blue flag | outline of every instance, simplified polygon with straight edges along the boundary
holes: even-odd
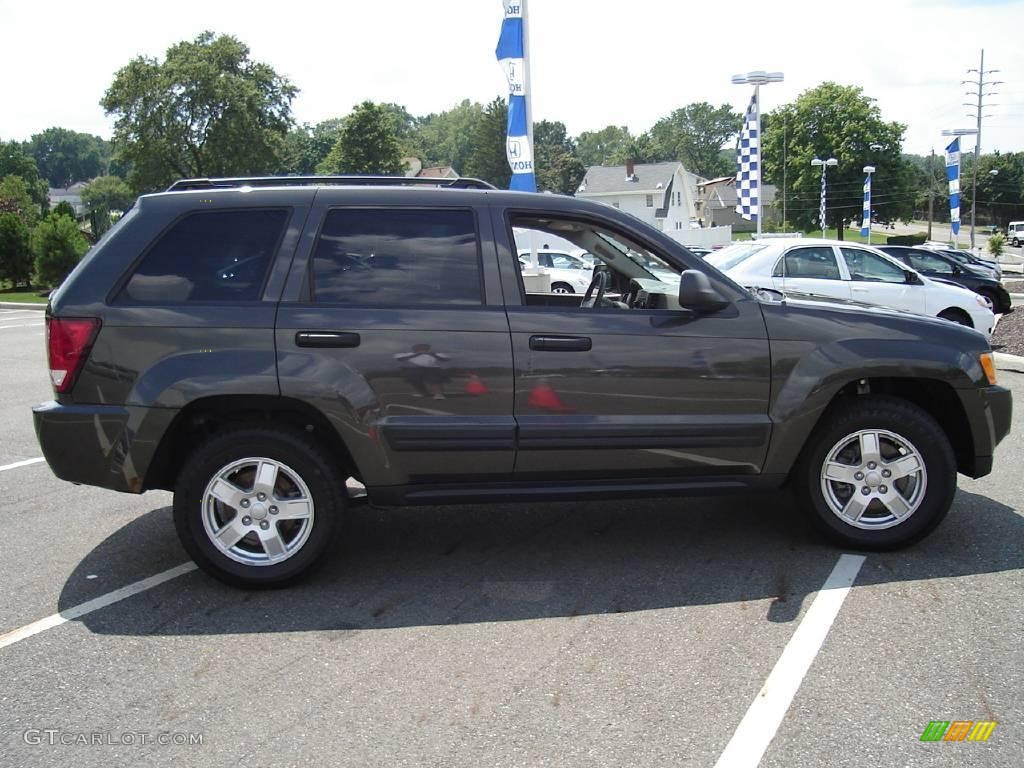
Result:
[[[863,190],[863,213],[862,226],[860,232],[861,236],[867,237],[870,233],[871,213],[871,174],[866,174]]]
[[[509,84],[509,94],[506,150],[508,162],[512,171],[509,189],[536,192],[536,186],[528,109],[524,23],[525,8],[521,0],[503,0],[505,14],[496,51],[496,56],[504,71]]]
[[[958,235],[960,227],[960,184],[959,180],[960,160],[960,140],[957,136],[946,148],[946,166],[949,189],[950,212],[952,231],[954,236]]]

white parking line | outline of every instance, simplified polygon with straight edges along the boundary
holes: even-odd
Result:
[[[21,461],[6,465],[0,466],[0,471],[4,471],[17,468],[35,464],[46,460],[42,457],[30,459]]]
[[[0,636],[0,649],[1,649],[72,620],[76,619],[140,593],[195,570],[197,566],[193,562],[188,562],[101,596],[6,633]]]
[[[807,672],[812,664],[865,560],[863,556],[842,554],[785,648],[762,688],[742,719],[734,734],[716,763],[714,768],[756,768],[775,735]]]

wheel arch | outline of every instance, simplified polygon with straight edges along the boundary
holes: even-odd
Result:
[[[201,398],[193,401],[180,410],[162,437],[146,474],[144,485],[145,490],[156,489],[173,490],[179,473],[194,446],[227,427],[272,425],[289,427],[310,436],[335,460],[345,476],[362,477],[357,463],[341,436],[322,412],[305,402],[287,397],[266,395],[226,395]]]

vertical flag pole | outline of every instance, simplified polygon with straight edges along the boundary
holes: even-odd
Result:
[[[755,83],[754,97],[755,107],[755,127],[758,146],[758,167],[757,171],[758,203],[758,210],[756,216],[756,235],[759,240],[762,233],[762,218],[760,214],[760,192],[762,173],[761,174],[762,158],[762,143],[761,118],[759,94],[759,83]]]
[[[523,41],[523,60],[525,95],[525,107],[529,145],[532,149],[534,145],[534,132],[532,106],[532,94],[529,31],[528,0],[520,0],[522,11]]]

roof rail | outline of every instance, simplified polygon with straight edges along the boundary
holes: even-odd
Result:
[[[331,176],[275,176],[257,177],[181,179],[171,184],[166,191],[202,190],[207,189],[249,187],[332,185],[342,186],[428,186],[464,189],[496,189],[493,185],[476,178],[462,177],[451,179],[424,177],[387,176],[375,175],[333,175]]]

